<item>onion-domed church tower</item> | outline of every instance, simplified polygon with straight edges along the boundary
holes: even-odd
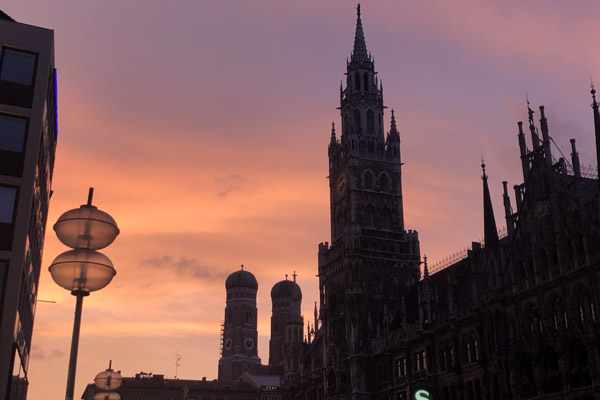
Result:
[[[275,374],[285,376],[289,376],[299,372],[302,368],[302,339],[304,322],[301,313],[302,292],[299,286],[296,282],[296,273],[294,272],[293,277],[293,281],[288,280],[286,274],[286,279],[275,284],[271,291],[272,306],[271,329],[271,336],[269,350],[269,367],[271,374]]]
[[[257,280],[253,274],[244,270],[242,265],[241,269],[231,274],[225,282],[227,296],[226,300],[225,317],[222,336],[223,344],[222,352],[218,367],[218,381],[232,381],[238,379],[244,372],[251,373],[259,373],[261,369],[261,361],[258,356],[257,343],[257,311],[256,298],[258,286]]]

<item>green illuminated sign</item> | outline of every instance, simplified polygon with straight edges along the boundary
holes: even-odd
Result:
[[[433,398],[431,394],[428,390],[422,389],[417,389],[413,394],[413,400],[432,400]]]

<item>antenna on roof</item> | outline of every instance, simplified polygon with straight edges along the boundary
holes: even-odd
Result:
[[[173,353],[177,356],[176,357],[175,365],[176,371],[174,378],[174,379],[178,379],[178,368],[179,368],[181,364],[180,363],[180,359],[181,361],[182,357],[179,353],[179,349],[178,348],[176,353]]]

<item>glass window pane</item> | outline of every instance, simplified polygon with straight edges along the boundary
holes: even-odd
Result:
[[[0,150],[4,150],[16,152],[23,152],[24,148],[25,134],[26,130],[27,120],[20,118],[16,118],[5,115],[0,115]]]
[[[33,80],[36,61],[36,55],[34,54],[24,52],[5,48],[0,73],[0,80],[12,82],[30,86],[33,84]]]
[[[0,223],[12,223],[13,219],[14,209],[16,197],[16,188],[12,187],[0,186]]]

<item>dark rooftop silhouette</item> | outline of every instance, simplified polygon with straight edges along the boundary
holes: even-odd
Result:
[[[13,22],[17,22],[14,19],[7,14],[1,10],[0,11],[0,20],[5,20]]]

